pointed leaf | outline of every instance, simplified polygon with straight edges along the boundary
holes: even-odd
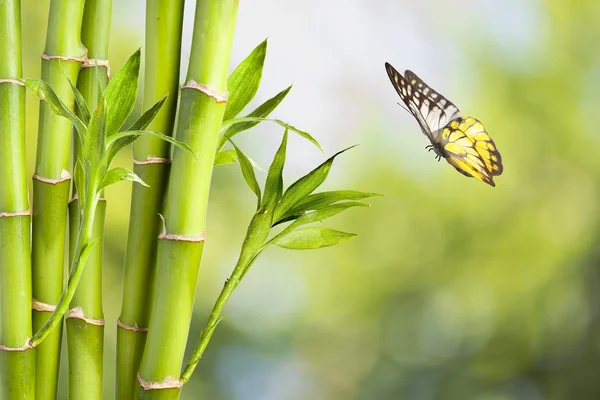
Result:
[[[254,49],[250,55],[239,64],[230,76],[227,83],[228,93],[228,99],[226,108],[223,119],[226,120],[235,117],[252,99],[255,95],[259,87],[261,79],[267,47],[267,41],[266,39]]]
[[[256,194],[257,198],[257,210],[260,206],[261,202],[261,191],[255,175],[253,167],[249,160],[243,152],[232,142],[236,153],[243,176],[249,188]]]
[[[326,206],[319,210],[300,215],[298,215],[296,220],[268,242],[270,243],[276,241],[280,238],[288,234],[288,233],[302,225],[319,222],[332,217],[352,207],[369,207],[369,205],[358,202],[345,202]]]
[[[65,77],[69,84],[74,95],[75,101],[77,105],[77,109],[82,118],[84,123],[88,125],[91,117],[89,109],[87,104],[80,91],[74,86],[69,78],[65,73]]]
[[[239,122],[246,123],[242,121],[266,121],[273,122],[290,130],[296,133],[300,136],[308,140],[316,146],[319,150],[324,151],[316,139],[308,133],[299,129],[280,120],[255,117],[245,117],[228,121],[235,123],[236,124]],[[237,126],[237,125],[233,125],[233,127]]]
[[[219,145],[219,149],[225,145],[227,138],[231,138],[240,132],[252,128],[267,117],[281,102],[291,90],[291,85],[285,89],[266,101],[244,118],[250,118],[252,119],[240,121],[239,119],[224,119],[223,121],[222,130],[226,130],[222,137]]]
[[[217,153],[215,159],[214,164],[215,168],[217,166],[225,165],[233,163],[238,162],[237,153],[236,155],[236,150],[225,150]]]
[[[285,215],[302,200],[305,198],[324,182],[330,170],[334,160],[337,156],[355,146],[353,146],[335,154],[319,166],[290,186],[283,195],[282,198],[275,211],[273,221],[280,221],[284,215]]]
[[[84,209],[86,199],[85,194],[85,185],[86,179],[85,172],[82,159],[78,157],[75,165],[74,172],[74,180],[79,200],[79,209],[82,210]]]
[[[283,218],[296,214],[312,210],[317,210],[325,206],[336,203],[340,201],[354,200],[358,200],[381,195],[376,193],[370,193],[351,190],[338,190],[336,191],[329,191],[320,193],[312,194],[303,199],[286,214]]]
[[[118,153],[124,148],[133,143],[141,136],[138,135],[130,135],[132,136],[127,136],[119,138],[113,141],[109,147],[109,151],[108,151],[106,160],[107,160],[106,166],[109,167]]]
[[[286,235],[279,238],[272,243],[280,247],[296,250],[300,250],[315,249],[332,246],[353,238],[357,235],[339,231],[324,227],[308,227],[305,228],[294,230]]]
[[[84,159],[91,163],[93,165],[104,156],[107,124],[107,105],[105,99],[101,99],[92,115],[88,129],[83,142],[83,151]]]
[[[50,85],[41,80],[33,79],[23,79],[22,81],[34,94],[38,99],[43,100],[48,104],[53,112],[70,120],[79,135],[80,140],[88,128],[62,101],[50,86]]]
[[[154,119],[164,104],[168,96],[169,95],[165,95],[162,99],[157,102],[149,109],[140,116],[126,131],[139,130],[143,130],[147,128]]]
[[[115,134],[119,130],[130,114],[134,107],[137,95],[138,89],[140,62],[140,50],[138,49],[126,62],[110,81],[105,92],[105,97],[107,104],[107,127],[106,131],[108,136]]]
[[[191,155],[197,160],[197,156],[187,144],[183,142],[177,140],[169,136],[163,134],[159,132],[147,130],[135,130],[131,131],[124,131],[116,133],[109,137],[106,141],[106,145],[111,145],[119,139],[132,136],[137,137],[144,135],[151,135],[159,137],[163,140],[168,142],[187,152]]]
[[[281,144],[274,157],[268,172],[268,174],[265,185],[265,190],[262,208],[264,209],[273,211],[281,198],[283,191],[283,170],[286,158],[286,152],[288,136],[288,130],[286,129],[283,136]]]
[[[99,186],[98,191],[99,192],[106,187],[115,183],[125,180],[131,181],[139,183],[144,186],[148,187],[148,185],[138,176],[133,172],[125,168],[120,167],[116,167],[107,171],[104,176]]]

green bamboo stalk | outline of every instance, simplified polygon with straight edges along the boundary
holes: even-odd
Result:
[[[174,154],[164,214],[165,228],[159,238],[155,280],[150,307],[149,331],[140,367],[139,378],[140,388],[138,392],[143,398],[170,399],[179,397],[181,382],[179,378],[191,317],[199,267],[203,248],[207,206],[212,171],[226,99],[224,95],[227,85],[228,69],[238,4],[238,0],[198,0],[196,7],[195,23],[187,82],[182,91],[177,127],[177,138],[183,141],[195,152],[199,161],[177,149]],[[162,390],[154,390],[160,385]]]
[[[70,311],[66,319],[67,338],[69,362],[69,393],[71,398],[102,399],[104,319],[102,307],[102,261],[104,222],[106,203],[105,199],[100,199],[95,215],[93,231],[93,239],[99,239],[87,262],[78,287],[70,305]],[[112,0],[86,0],[83,14],[82,41],[88,50],[88,59],[80,73],[77,86],[90,109],[96,109],[99,88],[104,90],[108,83],[108,50],[112,4]],[[73,260],[80,221],[79,200],[75,196],[69,205],[70,260]],[[75,146],[74,160],[80,152],[79,146]]]
[[[0,170],[0,248],[0,374],[0,398],[35,399],[35,354],[33,349],[28,349],[28,342],[32,334],[31,297],[30,217],[27,187],[25,145],[25,88],[10,80],[22,77],[21,0],[8,0],[0,3],[0,79],[8,79],[0,84],[0,159],[2,163]]]
[[[49,316],[49,312],[40,310],[51,308],[57,304],[62,292],[66,222],[70,175],[68,171],[68,163],[71,146],[72,125],[68,120],[55,114],[43,101],[40,105],[36,171],[34,176],[32,265],[33,281],[33,296],[38,302],[33,314],[33,323],[34,331],[38,331],[45,323]],[[86,52],[81,42],[80,34],[84,4],[84,0],[51,0],[45,50],[42,59],[42,79],[49,83],[69,108],[73,109],[74,97],[66,77],[76,83],[82,59]],[[62,330],[59,325],[36,349],[36,399],[55,399],[56,395]]]
[[[131,210],[124,271],[123,300],[117,335],[116,399],[127,400],[134,398],[137,387],[136,375],[138,370],[145,342],[148,323],[149,288],[152,284],[156,253],[156,243],[160,228],[158,216],[163,202],[167,177],[170,164],[170,147],[168,143],[155,137],[146,136],[139,139],[134,146],[134,172],[150,186],[133,185]],[[184,0],[147,0],[146,8],[145,77],[143,95],[143,109],[148,108],[167,95],[166,103],[148,129],[172,136],[176,113],[179,84],[181,39],[183,20]]]

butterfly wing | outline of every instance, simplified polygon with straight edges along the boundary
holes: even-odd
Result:
[[[409,70],[406,70],[404,76],[407,81],[417,90],[424,95],[430,100],[439,106],[443,113],[439,117],[435,116],[440,119],[438,122],[441,127],[445,126],[452,120],[460,116],[459,109],[450,101],[438,92],[436,91],[428,85],[413,72]]]
[[[497,149],[495,144],[483,127],[480,121],[470,117],[460,117],[451,121],[444,129],[441,136],[441,144],[446,160],[460,172],[465,175],[474,177],[495,187],[493,176],[497,176],[503,173],[503,167],[500,153]]]
[[[406,77],[401,75],[395,68],[388,63],[385,64],[389,78],[400,97],[409,110],[417,120],[424,134],[433,142],[438,141],[438,137],[441,129],[452,119],[448,116],[457,117],[459,112],[457,107],[453,104],[423,83],[420,79],[413,84]],[[423,88],[427,88],[426,95],[418,86],[419,84],[424,85]],[[407,71],[407,72],[411,78],[417,76]],[[431,97],[432,93],[436,95]]]

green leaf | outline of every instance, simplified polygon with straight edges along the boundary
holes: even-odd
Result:
[[[236,155],[236,150],[225,150],[217,153],[215,158],[214,165],[215,167],[223,165],[225,165],[233,163],[238,162],[237,153]]]
[[[337,156],[355,146],[353,146],[341,151],[335,154],[319,166],[306,175],[301,178],[290,186],[283,195],[275,211],[273,221],[279,221],[295,206],[309,195],[324,182],[330,170],[334,160]]]
[[[299,215],[297,219],[272,239],[266,244],[270,244],[276,241],[298,227],[310,223],[319,222],[332,217],[352,207],[369,207],[368,205],[360,202],[344,202],[326,206],[316,211],[300,215]]]
[[[343,232],[324,227],[308,227],[305,228],[294,230],[286,235],[279,238],[272,243],[278,246],[289,249],[298,250],[316,249],[335,245],[353,238],[356,236],[355,234]]]
[[[80,91],[73,84],[65,73],[65,77],[69,84],[74,95],[75,101],[77,105],[77,109],[82,117],[85,124],[89,124],[90,119],[91,117],[89,109],[87,104]]]
[[[49,84],[41,80],[33,79],[23,79],[22,81],[34,94],[38,99],[43,100],[48,104],[53,112],[70,120],[74,126],[81,140],[87,130],[87,126],[66,106],[54,91]]]
[[[135,142],[141,136],[137,135],[130,135],[132,136],[127,136],[119,138],[113,141],[109,148],[107,155],[106,161],[106,166],[109,167],[116,156],[122,149]]]
[[[140,50],[138,49],[126,62],[110,81],[106,89],[104,97],[107,103],[107,127],[106,129],[107,137],[117,133],[132,111],[134,107],[137,95],[138,89],[140,62]]]
[[[257,210],[260,206],[261,202],[261,192],[260,187],[256,178],[253,167],[246,155],[232,142],[236,153],[243,176],[249,188],[256,194],[257,198]]]
[[[223,119],[226,120],[235,117],[254,97],[259,87],[261,79],[267,47],[267,41],[266,39],[254,49],[250,55],[239,64],[230,76],[227,83],[228,93],[228,100]]]
[[[339,190],[335,191],[330,191],[319,193],[309,195],[294,206],[283,218],[284,219],[290,216],[302,213],[308,211],[321,209],[321,208],[341,201],[356,200],[361,200],[367,198],[382,195],[375,193],[370,193],[351,190]]]
[[[139,183],[144,186],[148,187],[148,185],[138,176],[133,172],[125,168],[120,167],[116,167],[107,171],[103,177],[98,189],[98,193],[99,192],[106,187],[115,183],[125,180],[131,181]]]
[[[165,95],[162,99],[155,103],[152,107],[142,114],[142,116],[137,119],[126,131],[141,130],[145,130],[150,124],[154,119],[164,104],[168,96],[169,95]]]
[[[135,130],[131,131],[124,131],[116,133],[110,136],[106,141],[107,145],[111,145],[119,139],[132,136],[138,138],[143,135],[151,135],[156,136],[163,140],[168,142],[187,152],[191,155],[197,160],[197,156],[187,144],[183,142],[177,140],[169,136],[163,134],[159,132],[147,130]]]
[[[262,205],[263,209],[273,211],[281,198],[283,190],[283,170],[286,158],[286,153],[288,134],[288,130],[286,129],[283,136],[281,144],[274,157],[269,169],[265,185],[265,191]]]
[[[74,180],[79,200],[79,209],[82,210],[84,209],[86,199],[85,194],[85,189],[86,191],[85,185],[86,179],[85,172],[82,160],[82,158],[78,157],[75,165],[74,172]]]
[[[317,140],[308,133],[299,129],[280,120],[274,119],[270,119],[255,117],[245,117],[228,121],[235,123],[233,124],[243,123],[246,121],[266,121],[273,122],[290,130],[296,133],[300,136],[308,140],[316,146],[319,150],[324,151],[320,145]],[[235,127],[236,125],[231,126]]]
[[[84,158],[93,165],[96,165],[99,160],[104,156],[107,124],[107,105],[105,99],[101,99],[92,115],[88,129],[88,131],[84,138],[83,147]]]
[[[240,132],[251,128],[255,126],[271,113],[281,102],[291,90],[291,85],[276,95],[259,106],[244,118],[251,118],[248,120],[240,121],[240,119],[224,119],[221,129],[225,131],[221,138],[218,149],[223,147],[229,138],[231,138]]]

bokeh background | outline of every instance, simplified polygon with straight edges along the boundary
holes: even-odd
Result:
[[[370,201],[371,209],[355,209],[327,222],[328,226],[357,233],[358,238],[332,248],[308,252],[270,249],[261,257],[233,297],[193,380],[185,387],[182,398],[219,400],[374,399],[528,399],[600,399],[600,283],[599,216],[600,166],[598,124],[595,119],[600,109],[600,3],[596,0],[402,0],[285,0],[253,0],[240,3],[231,69],[267,36],[269,45],[262,86],[250,109],[293,82],[295,87],[274,115],[312,133],[324,145],[327,155],[352,144],[362,144],[337,160],[324,189],[354,189],[385,194]],[[387,60],[400,70],[412,69],[465,112],[482,120],[502,153],[505,169],[495,188],[463,176],[422,149],[428,143],[412,117],[395,104],[399,101],[382,66]],[[189,343],[194,344],[220,288],[233,266],[255,203],[235,164],[215,169],[209,209],[208,238],[199,281]],[[116,320],[120,310],[122,274],[129,208],[130,185],[123,183],[107,189],[108,206],[105,249],[106,399],[113,398]],[[114,1],[110,62],[115,71],[144,40],[144,0]],[[39,77],[49,1],[23,0],[25,76]],[[280,127],[263,124],[239,136],[238,144],[262,166],[267,166],[282,134]],[[291,137],[285,180],[289,184],[326,158],[303,139]],[[28,95],[28,164],[33,175],[38,101]],[[188,1],[182,66],[187,66],[195,2]],[[67,399],[67,366],[64,354],[60,396]],[[130,153],[124,152],[117,162],[130,166]]]

